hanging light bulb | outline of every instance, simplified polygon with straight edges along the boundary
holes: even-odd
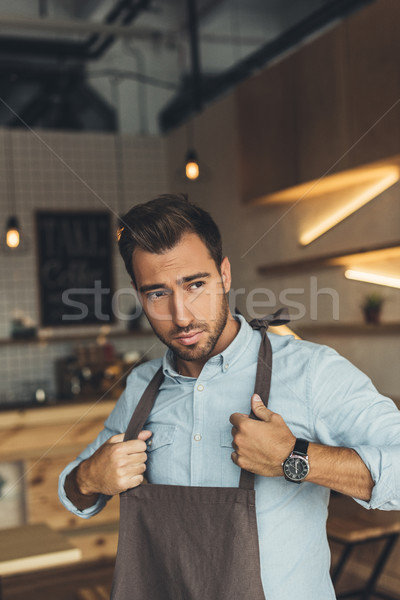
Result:
[[[21,241],[20,228],[17,216],[16,204],[15,183],[14,179],[15,175],[13,150],[12,137],[12,133],[9,129],[4,137],[4,154],[6,162],[6,174],[7,196],[9,205],[8,212],[9,216],[7,220],[5,229],[6,233],[5,240],[0,246],[1,249],[7,251],[10,249],[14,252],[15,249],[21,250]]]
[[[17,217],[12,216],[8,218],[6,228],[6,243],[9,248],[16,248],[19,246],[20,240],[19,226]]]
[[[192,181],[198,179],[200,173],[197,155],[194,150],[188,150],[186,157],[185,172],[187,179]]]

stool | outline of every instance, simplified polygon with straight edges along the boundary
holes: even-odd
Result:
[[[400,520],[395,513],[376,510],[366,510],[350,498],[332,492],[330,502],[327,526],[328,539],[344,546],[338,561],[332,572],[332,580],[335,585],[347,564],[353,549],[357,546],[371,542],[377,542],[385,540],[382,550],[377,553],[375,561],[371,568],[371,573],[363,588],[350,591],[337,595],[337,599],[358,597],[362,600],[367,600],[372,596],[388,600],[398,600],[394,597],[376,590],[376,585],[380,576],[384,569],[390,554],[400,534]]]

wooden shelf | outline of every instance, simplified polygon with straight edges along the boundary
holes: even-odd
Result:
[[[359,248],[355,250],[328,254],[324,255],[268,265],[260,266],[257,270],[260,275],[279,275],[296,274],[323,269],[349,265],[351,263],[356,263],[387,259],[388,258],[400,257],[400,240],[382,245],[382,244],[372,246]]]
[[[35,344],[62,343],[74,342],[79,341],[94,340],[101,336],[108,338],[125,338],[148,337],[154,335],[152,330],[139,330],[137,331],[112,331],[108,333],[104,333],[101,331],[90,332],[83,334],[74,334],[76,335],[58,333],[54,335],[48,336],[29,338],[6,338],[0,339],[0,346]]]
[[[396,322],[394,323],[368,324],[363,323],[347,324],[343,323],[314,325],[291,325],[291,327],[297,334],[303,338],[305,338],[309,335],[339,335],[343,336],[356,335],[400,335],[400,323]]]

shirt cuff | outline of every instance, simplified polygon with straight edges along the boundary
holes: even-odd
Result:
[[[400,481],[400,470],[398,465],[400,465],[400,446],[383,447],[385,448],[369,446],[355,446],[353,448],[358,454],[370,471],[374,484],[370,500],[365,501],[355,498],[358,503],[368,509],[395,510],[400,510],[400,487],[398,484]]]
[[[83,461],[81,459],[77,459],[70,463],[69,463],[61,473],[59,477],[58,491],[58,495],[61,502],[69,511],[78,516],[85,519],[88,519],[102,510],[111,496],[100,494],[98,499],[94,505],[80,511],[71,501],[67,496],[64,487],[66,476]]]

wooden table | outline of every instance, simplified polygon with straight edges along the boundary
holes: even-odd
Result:
[[[354,548],[361,544],[384,541],[383,547],[376,554],[374,563],[371,567],[370,575],[362,588],[338,594],[337,598],[345,598],[358,597],[362,600],[366,600],[372,596],[389,600],[396,600],[395,597],[376,590],[378,580],[384,569],[391,552],[400,534],[400,519],[396,511],[392,512],[365,509],[356,503],[353,499],[337,494],[332,494],[327,525],[328,539],[344,546],[338,561],[332,572],[332,580],[335,585],[347,565]]]
[[[81,560],[82,554],[80,550],[69,542],[64,535],[51,529],[47,524],[36,524],[0,530],[0,598],[6,597],[3,588],[14,583],[28,580],[31,582],[26,591],[27,597],[32,593],[32,582],[36,579],[44,580],[43,571],[51,569],[64,568],[77,563]]]
[[[110,597],[111,584],[114,567],[114,559],[98,559],[90,561],[82,561],[63,566],[56,567],[7,576],[2,579],[0,596],[1,600],[71,600],[71,598],[78,600],[103,600]]]

